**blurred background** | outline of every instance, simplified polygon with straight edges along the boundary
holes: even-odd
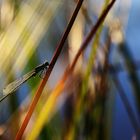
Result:
[[[140,21],[140,2],[137,0],[116,0],[115,4],[109,13],[103,25],[99,29],[95,36],[87,48],[78,61],[74,72],[66,84],[65,88],[55,103],[54,108],[50,113],[49,121],[44,122],[37,139],[40,140],[75,140],[125,140],[138,140],[140,136],[140,75],[139,71],[140,67],[140,42],[139,37],[140,29],[139,25]],[[50,62],[54,53],[55,49],[61,38],[77,3],[76,0],[25,0],[0,0],[0,97],[3,97],[3,88],[11,82],[19,78],[39,65],[46,61]],[[59,58],[54,68],[32,117],[24,134],[23,139],[28,139],[36,122],[43,107],[54,88],[59,81],[68,65],[71,64],[86,35],[90,32],[91,28],[97,21],[103,10],[110,2],[109,0],[85,0],[77,17]],[[0,103],[0,139],[5,140],[10,140],[14,139],[24,119],[30,104],[42,78],[38,75],[26,82],[17,90]]]

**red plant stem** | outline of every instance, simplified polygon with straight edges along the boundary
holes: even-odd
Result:
[[[21,139],[26,128],[32,115],[35,108],[38,102],[43,90],[48,79],[58,58],[60,54],[66,40],[70,31],[77,16],[82,4],[84,0],[79,0],[75,9],[71,18],[63,35],[61,40],[60,41],[52,58],[50,65],[44,78],[41,82],[38,88],[38,90],[37,90],[32,102],[31,103],[29,107],[29,109],[21,126],[18,132],[17,133],[15,140],[21,140]]]
[[[77,61],[79,57],[82,53],[87,47],[87,46],[95,34],[99,27],[102,23],[110,10],[116,0],[112,0],[111,2],[103,12],[103,13],[98,20],[96,24],[92,26],[92,28],[90,32],[85,39],[80,48],[80,49],[76,55],[76,56],[71,66],[71,70],[72,72],[74,68]]]

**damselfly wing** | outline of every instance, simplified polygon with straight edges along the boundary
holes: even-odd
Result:
[[[36,74],[35,70],[32,71],[26,74],[18,79],[14,81],[8,85],[3,89],[3,95],[7,95],[17,90],[18,87],[32,77],[36,75]]]

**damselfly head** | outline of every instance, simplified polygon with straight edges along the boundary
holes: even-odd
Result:
[[[45,66],[49,66],[49,62],[47,61],[45,62],[44,63]]]

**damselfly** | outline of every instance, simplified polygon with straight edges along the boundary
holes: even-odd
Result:
[[[36,76],[40,71],[45,70],[48,68],[49,64],[50,63],[46,62],[38,66],[34,69],[26,74],[20,78],[7,85],[3,90],[3,95],[0,99],[0,102],[4,99],[9,95],[18,89],[20,86],[21,85],[31,78],[32,77]]]

